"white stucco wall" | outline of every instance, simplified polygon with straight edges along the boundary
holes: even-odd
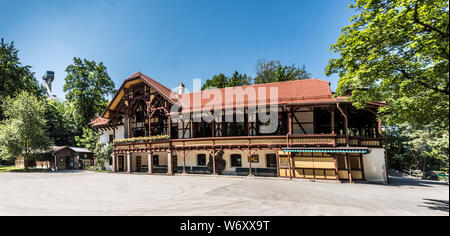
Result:
[[[226,167],[225,172],[235,172],[237,167],[231,167],[231,155],[236,154],[240,154],[242,159],[242,168],[248,168],[249,164],[246,151],[234,150],[225,150],[224,153],[223,158],[226,162]],[[259,150],[255,154],[259,155],[259,163],[252,163],[252,168],[267,168],[267,164],[266,157],[267,154],[276,154],[276,150]],[[192,151],[186,154],[186,166],[197,166],[197,154],[206,154],[206,161],[208,165],[209,159],[209,151]],[[177,157],[177,166],[183,166],[183,159],[181,153],[174,153]]]
[[[132,153],[131,165],[131,169],[132,171],[136,171],[137,169],[137,157],[141,156],[141,164],[144,165],[148,165],[148,153]],[[168,160],[168,156],[167,152],[153,152],[152,154],[153,156],[158,155],[159,157],[159,166],[166,166],[167,168]]]
[[[387,183],[386,163],[385,156],[385,149],[381,148],[373,148],[369,154],[364,155],[363,159],[364,165],[364,169],[366,180],[369,182],[383,183]]]
[[[101,133],[100,134],[100,142],[103,143],[109,143],[109,139],[110,135],[113,135],[113,130],[107,130],[109,131],[104,131]],[[119,126],[116,128],[115,135],[116,135],[115,139],[124,139],[124,126]]]

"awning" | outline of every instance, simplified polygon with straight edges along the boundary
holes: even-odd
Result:
[[[282,151],[286,153],[351,153],[366,154],[370,153],[370,149],[362,147],[337,147],[335,148],[282,148]]]

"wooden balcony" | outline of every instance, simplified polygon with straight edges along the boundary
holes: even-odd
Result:
[[[289,146],[294,147],[332,147],[347,146],[345,136],[329,135],[321,135],[301,135],[279,136],[266,136],[224,137],[184,139],[161,140],[155,141],[134,141],[115,143],[114,148],[115,152],[138,152],[157,151],[180,150],[228,149],[278,149]],[[349,146],[356,147],[383,147],[383,138],[375,138],[349,137]]]

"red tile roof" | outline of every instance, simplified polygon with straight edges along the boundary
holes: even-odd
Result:
[[[109,119],[103,118],[104,117],[99,117],[95,119],[89,124],[92,126],[98,126],[107,125],[109,123]]]
[[[216,89],[208,90],[186,94],[179,96],[181,101],[186,105],[184,112],[201,111],[206,105],[224,109],[239,106],[236,100],[238,96],[228,97],[226,96],[227,90],[230,91],[231,89],[245,91],[254,91],[255,93],[253,97],[249,100],[249,96],[244,96],[244,100],[240,101],[240,105],[247,106],[266,105],[275,104],[279,105],[288,104],[324,103],[336,101],[331,91],[329,82],[317,79],[309,79],[305,80],[300,80],[262,84],[244,86],[228,88]],[[271,88],[278,89],[278,99],[274,100],[270,100],[270,92]],[[202,96],[201,107],[196,104],[193,105],[194,97],[196,96]],[[220,102],[213,102],[213,99],[211,95],[218,95],[218,94],[222,95]],[[259,100],[260,95],[263,99]],[[261,92],[266,94],[258,94]]]
[[[129,77],[125,82],[139,78],[142,78],[145,82],[156,90],[167,99],[172,102],[182,101],[185,105],[190,104],[184,108],[183,112],[195,112],[205,108],[206,105],[224,109],[237,106],[243,104],[237,104],[235,99],[225,98],[226,91],[230,89],[255,90],[255,99],[249,99],[247,95],[244,97],[243,106],[278,104],[276,105],[303,104],[326,104],[335,103],[339,101],[343,102],[345,98],[333,98],[333,94],[331,91],[330,82],[318,79],[310,79],[252,85],[229,88],[207,90],[203,91],[178,95],[163,85],[139,72]],[[109,120],[100,116],[89,124],[92,126],[102,126],[108,124]],[[274,101],[270,101],[270,89],[275,87],[278,91],[278,100]],[[222,94],[221,102],[212,103],[213,98],[205,95]],[[197,96],[202,96],[201,102],[201,106],[193,106],[193,99]],[[258,100],[259,90],[265,91],[264,99]]]

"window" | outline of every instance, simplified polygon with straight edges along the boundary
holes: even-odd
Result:
[[[277,166],[276,154],[267,154],[266,156],[267,168],[276,168]]]
[[[241,167],[242,165],[242,159],[240,154],[232,154],[231,157],[231,167]]]
[[[350,165],[352,170],[360,170],[359,157],[355,156],[349,156],[350,160]]]
[[[206,155],[204,154],[198,154],[197,157],[197,165],[200,166],[206,166]]]
[[[278,158],[280,158],[280,167],[285,168],[289,168],[290,166],[290,161],[288,156],[286,155],[282,155]]]
[[[346,167],[345,159],[346,160],[345,156],[338,156],[337,159],[338,169],[340,170],[344,170],[348,169]]]
[[[256,155],[252,155],[251,158],[252,163],[259,163],[259,155],[255,154]]]

